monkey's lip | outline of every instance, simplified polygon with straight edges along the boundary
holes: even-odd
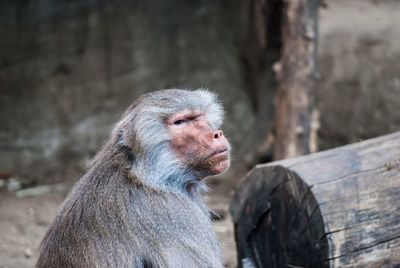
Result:
[[[212,158],[220,160],[226,160],[228,158],[229,154],[229,153],[228,149],[221,149],[223,150],[219,150],[215,152],[211,155],[210,154],[209,158]]]

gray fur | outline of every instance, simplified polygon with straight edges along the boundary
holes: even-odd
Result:
[[[204,182],[200,180],[196,174],[170,153],[171,151],[168,143],[170,139],[165,127],[165,120],[174,114],[186,110],[198,110],[204,113],[213,127],[217,129],[221,126],[223,119],[223,108],[215,94],[205,89],[201,89],[194,91],[172,89],[149,93],[144,95],[127,110],[123,117],[114,130],[114,133],[121,133],[120,143],[131,147],[135,152],[136,159],[133,163],[131,170],[136,177],[144,180],[143,183],[151,185],[152,187],[173,189],[185,192],[189,183],[193,191],[199,191],[207,189]],[[129,128],[123,127],[127,125],[134,126]]]
[[[88,172],[74,187],[49,229],[42,243],[40,256],[36,267],[189,267],[222,267],[220,249],[209,218],[208,210],[201,198],[200,193],[205,186],[198,176],[170,153],[168,134],[165,129],[165,121],[169,116],[186,109],[202,110],[216,129],[222,124],[223,110],[215,95],[206,90],[187,91],[183,90],[163,90],[144,95],[129,108],[115,128],[109,141],[94,159]]]

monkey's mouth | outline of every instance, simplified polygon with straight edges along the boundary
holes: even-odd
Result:
[[[215,151],[208,159],[208,165],[210,165],[210,173],[214,175],[219,174],[224,172],[229,168],[230,164],[230,154],[229,149],[225,148],[224,149]]]
[[[216,151],[208,157],[209,160],[217,162],[221,161],[228,160],[229,156],[229,150],[226,148],[219,150]]]

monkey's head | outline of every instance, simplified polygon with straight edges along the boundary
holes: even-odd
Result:
[[[216,94],[204,89],[200,89],[193,91],[172,89],[153,92],[141,96],[125,113],[121,120],[117,125],[114,135],[118,135],[118,142],[132,150],[134,158],[131,171],[137,177],[156,186],[163,185],[182,187],[200,182],[205,177],[222,173],[227,170],[230,164],[230,146],[220,127],[223,120],[223,108]]]

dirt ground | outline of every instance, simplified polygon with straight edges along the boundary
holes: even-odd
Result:
[[[0,268],[21,268],[34,267],[36,261],[38,256],[38,249],[40,242],[57,211],[67,194],[67,191],[61,192],[54,192],[40,195],[33,197],[17,198],[14,193],[6,191],[3,187],[0,192]],[[222,215],[224,219],[214,222],[215,230],[220,240],[223,251],[226,267],[236,267],[236,257],[232,223],[230,218],[227,212],[230,194],[225,188],[220,185],[220,180],[212,184],[218,184],[205,198],[211,209]]]

